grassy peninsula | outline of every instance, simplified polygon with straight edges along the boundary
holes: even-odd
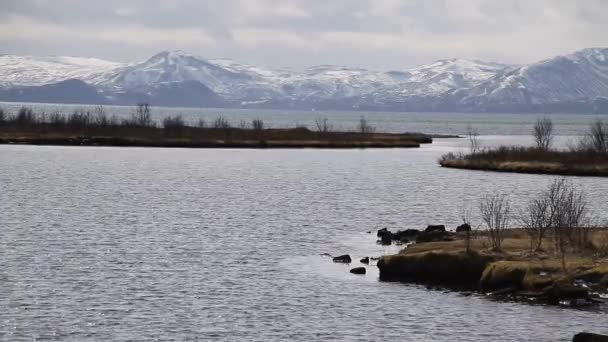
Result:
[[[110,146],[174,147],[191,148],[415,148],[423,144],[432,142],[432,137],[424,134],[410,133],[397,134],[377,132],[363,117],[355,129],[349,131],[335,131],[326,118],[317,118],[315,128],[300,126],[293,128],[270,128],[260,119],[255,119],[250,122],[241,121],[237,126],[221,115],[209,123],[202,120],[195,123],[188,123],[180,116],[166,117],[159,123],[153,121],[150,106],[141,103],[134,109],[130,118],[120,119],[106,115],[102,106],[92,111],[77,110],[67,116],[61,113],[35,113],[29,108],[23,107],[14,115],[8,114],[0,109],[0,144],[68,145]]]
[[[442,167],[452,168],[506,172],[564,175],[573,176],[589,176],[608,177],[608,125],[599,119],[591,125],[588,133],[575,144],[567,149],[560,150],[552,148],[553,134],[553,123],[549,118],[538,119],[533,130],[533,134],[535,141],[535,146],[530,147],[508,146],[486,149],[480,147],[476,133],[470,129],[468,135],[470,143],[470,153],[449,153],[441,157],[439,162]]]
[[[463,215],[465,223],[452,232],[446,231],[444,226],[430,226],[424,231],[409,230],[393,233],[384,229],[377,232],[383,243],[387,235],[393,240],[416,241],[395,255],[382,257],[378,262],[381,280],[412,282],[478,291],[512,299],[551,304],[589,305],[602,302],[608,293],[608,229],[605,223],[595,223],[588,210],[584,194],[564,178],[554,180],[548,189],[515,213],[506,197],[502,194],[489,195],[480,201],[480,216],[486,229],[473,231],[467,215]],[[512,221],[514,226],[521,228],[510,228]]]

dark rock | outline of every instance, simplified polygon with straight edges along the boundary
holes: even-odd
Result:
[[[401,236],[399,240],[399,242],[404,243],[402,244],[408,243],[410,242],[409,238],[405,236]]]
[[[420,231],[416,229],[408,229],[403,231],[399,231],[393,234],[393,239],[396,240],[402,241],[402,238],[413,239],[420,234]]]
[[[443,225],[428,225],[424,232],[432,232],[436,231],[445,232],[446,230],[445,226]]]
[[[584,332],[578,334],[576,334],[573,339],[572,341],[575,342],[608,342],[608,336]]]
[[[366,274],[366,268],[364,267],[357,267],[350,270],[350,273],[357,274]]]
[[[471,227],[470,225],[465,223],[461,225],[456,228],[456,232],[469,232],[471,231]]]
[[[383,236],[382,236],[379,242],[383,245],[391,245],[392,241],[392,235],[385,235]]]
[[[370,258],[368,257],[366,257],[362,259],[361,258],[360,262],[365,264],[369,264],[370,260]]]
[[[342,256],[335,257],[333,258],[333,262],[340,263],[351,263],[352,259],[351,259],[350,255],[340,255]]]
[[[571,285],[562,285],[554,284],[542,290],[541,298],[544,298],[550,304],[556,305],[565,300],[569,301],[576,300],[587,300],[590,298],[589,293],[587,289]]]
[[[416,242],[419,243],[429,242],[448,241],[448,233],[445,231],[435,230],[437,231],[423,232],[416,237]]]
[[[393,234],[387,228],[383,228],[377,231],[377,237],[382,238],[384,236],[390,236]]]

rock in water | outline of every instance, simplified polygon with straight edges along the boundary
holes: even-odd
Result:
[[[370,260],[370,258],[368,257],[366,257],[362,259],[361,258],[360,262],[365,264],[369,264]]]
[[[340,263],[351,263],[352,259],[351,259],[350,255],[340,255],[342,256],[335,257],[333,258],[333,262]]]
[[[357,274],[366,274],[366,268],[364,267],[357,267],[350,270],[350,273]]]
[[[608,336],[590,333],[583,332],[575,335],[572,341],[575,342],[608,342]]]

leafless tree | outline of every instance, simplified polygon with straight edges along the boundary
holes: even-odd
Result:
[[[548,117],[547,117],[537,119],[537,120],[533,128],[533,134],[537,148],[545,151],[550,149],[554,136],[554,128],[552,120]]]
[[[222,116],[220,116],[214,120],[213,124],[213,128],[220,129],[230,129],[231,127],[229,120]]]
[[[322,133],[326,133],[331,131],[333,128],[333,126],[332,125],[328,123],[328,119],[325,117],[320,117],[316,119],[315,118],[315,122],[318,132]]]
[[[463,224],[463,226],[467,226],[470,228],[465,230],[464,240],[465,248],[465,253],[470,253],[471,249],[471,231],[472,227],[471,223],[472,219],[472,211],[471,207],[463,207],[461,211],[461,217]]]
[[[256,119],[252,120],[252,124],[253,130],[257,131],[261,131],[263,130],[265,125],[263,120],[258,118],[259,119]]]
[[[478,153],[480,149],[479,134],[477,130],[469,123],[467,126],[467,137],[469,141],[469,145],[470,151],[473,154]]]
[[[3,108],[0,108],[0,125],[4,124],[7,120],[7,116]]]
[[[588,139],[589,139],[590,143],[590,147],[596,152],[601,153],[608,153],[608,124],[605,124],[600,118],[591,125]]]
[[[504,233],[508,226],[511,215],[510,203],[505,194],[494,194],[492,195],[488,195],[483,198],[480,203],[480,207],[481,217],[488,229],[488,235],[491,246],[496,251],[500,251],[502,243],[504,239]]]
[[[547,193],[549,200],[551,223],[556,250],[564,257],[569,245],[573,247],[584,248],[587,241],[586,230],[586,226],[588,216],[587,203],[583,192],[578,190],[568,181],[563,177],[555,180],[551,185]]]
[[[110,120],[107,115],[105,109],[102,105],[101,105],[94,107],[93,114],[94,112],[93,119],[93,124],[99,126],[103,127],[108,126],[111,124]]]
[[[365,118],[366,117],[362,116],[361,117],[357,126],[357,131],[361,133],[374,133],[375,131],[375,127],[371,126]]]
[[[207,125],[206,121],[202,118],[198,120],[197,125],[198,128],[206,128],[207,126]]]
[[[531,200],[521,212],[519,218],[523,228],[526,230],[530,239],[530,244],[533,251],[541,251],[542,243],[547,231],[552,227],[552,216],[551,212],[550,199],[545,192],[537,198]]]
[[[138,127],[154,127],[154,123],[152,119],[151,109],[148,103],[138,103],[135,108],[135,109],[132,113],[132,117],[130,121],[130,125]]]

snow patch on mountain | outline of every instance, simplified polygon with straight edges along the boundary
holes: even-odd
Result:
[[[73,57],[65,56],[43,56],[41,57],[33,56],[0,55],[0,83],[3,83],[5,87],[10,86],[34,86],[58,82],[69,79],[79,79],[84,80],[88,78],[93,74],[114,69],[122,65],[122,64],[94,58]]]

